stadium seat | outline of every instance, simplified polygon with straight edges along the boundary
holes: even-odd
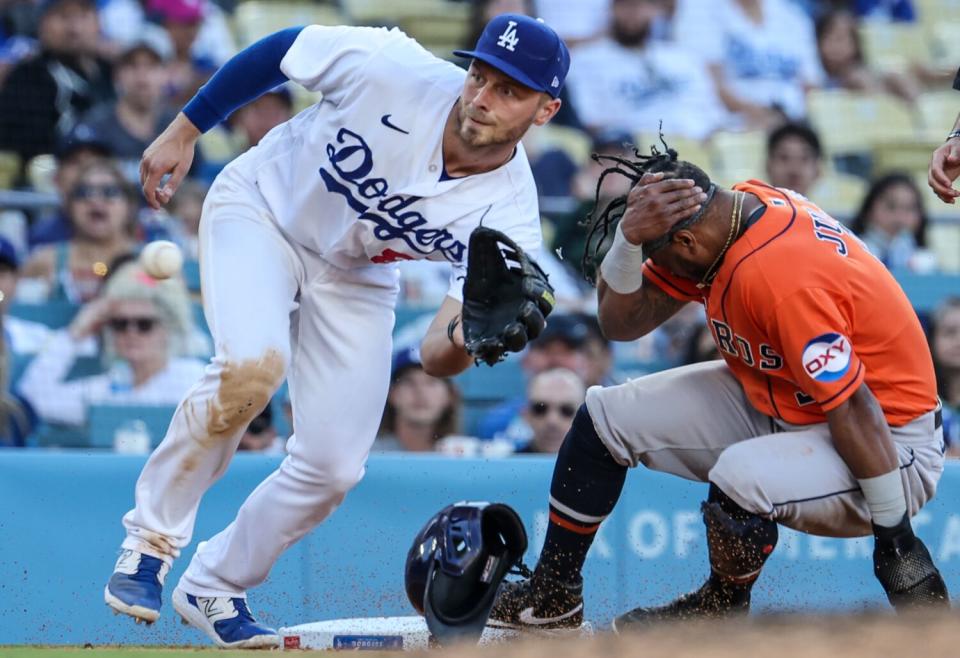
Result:
[[[40,323],[55,329],[59,329],[68,325],[79,309],[78,305],[67,302],[48,302],[41,304],[34,304],[12,303],[7,312],[13,316]]]
[[[393,0],[341,0],[340,4],[343,8],[345,15],[355,23],[360,24],[380,24],[385,22],[401,25],[407,17],[447,15],[461,16],[465,22],[469,7],[443,0],[404,0],[400,2]]]
[[[917,101],[917,107],[922,138],[932,142],[941,143],[951,128],[960,108],[957,92],[953,90],[937,92],[928,92],[921,95]],[[956,34],[960,34],[960,24],[958,26]],[[960,62],[960,54],[958,54],[957,62]]]
[[[916,23],[894,22],[868,20],[861,23],[859,31],[865,59],[871,67],[883,71],[907,72],[913,63],[926,62],[931,60],[929,41],[922,26]]]
[[[452,58],[452,51],[463,46],[467,35],[467,18],[465,12],[469,7],[464,3],[448,3],[441,12],[433,12],[424,14],[414,13],[403,16],[399,22],[401,29],[439,57],[447,59]]]
[[[915,138],[916,128],[914,117],[906,104],[887,94],[861,94],[838,90],[817,90],[809,92],[807,99],[809,120],[819,133],[829,156],[871,152],[873,145],[890,142],[908,142]]]
[[[916,310],[922,313],[931,313],[948,296],[960,294],[960,275],[954,274],[928,274],[924,275],[907,272],[894,272],[895,276]]]
[[[940,20],[928,27],[927,37],[931,54],[931,64],[948,69],[955,70],[957,63],[960,59],[960,43],[956,37],[960,31],[960,14],[952,16],[949,20]]]
[[[766,134],[760,131],[740,132],[721,131],[714,134],[710,141],[710,158],[714,169],[709,172],[718,182],[727,185],[747,179],[764,177],[766,146]]]
[[[189,291],[194,292],[200,292],[200,280],[199,261],[190,259],[185,261],[183,264],[182,275]]]
[[[163,438],[176,407],[167,405],[108,405],[92,405],[88,412],[88,443],[89,447],[112,448],[116,431],[131,420],[143,420],[150,435],[151,447],[156,447]]]
[[[0,151],[0,189],[12,189],[20,174],[21,162],[20,156],[17,153],[9,151]]]
[[[552,149],[563,151],[576,165],[581,165],[589,159],[591,152],[591,138],[584,132],[574,128],[549,123],[543,126],[532,128],[524,140],[525,145],[530,144],[529,152],[535,152],[539,154]]]
[[[824,210],[837,219],[843,221],[847,221],[857,212],[865,194],[868,186],[866,181],[859,177],[834,171],[825,172],[810,193],[810,199]]]
[[[925,178],[932,153],[942,141],[942,136],[940,140],[929,141],[917,138],[910,140],[889,141],[875,144],[872,150],[872,158],[873,164],[872,173],[874,177],[883,175],[893,171],[915,174],[923,173]]]
[[[455,383],[459,386],[464,401],[480,403],[496,403],[513,397],[525,395],[526,378],[521,367],[520,358],[513,354],[495,367],[490,367],[485,364],[468,368],[466,371],[454,378]]]
[[[679,159],[691,162],[705,169],[707,173],[712,175],[714,166],[712,155],[708,143],[695,140],[691,138],[665,135],[666,141],[669,147],[677,151]],[[635,144],[641,154],[647,156],[650,152],[650,146],[656,146],[661,153],[665,150],[657,133],[644,132],[636,135]]]
[[[345,18],[338,7],[309,2],[291,2],[268,0],[249,0],[238,5],[233,19],[240,47],[246,46],[271,33],[293,26],[314,24],[327,25],[338,25],[346,23]]]

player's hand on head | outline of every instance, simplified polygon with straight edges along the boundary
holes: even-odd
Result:
[[[949,204],[955,203],[955,199],[960,195],[960,191],[953,188],[953,183],[960,174],[960,138],[952,138],[936,149],[932,157],[928,173],[928,184],[942,201]]]
[[[195,144],[201,133],[181,114],[145,150],[140,163],[140,180],[145,199],[152,208],[157,209],[169,202],[193,163]]]
[[[89,336],[96,334],[109,319],[113,309],[113,300],[101,297],[93,300],[83,305],[70,323],[68,330],[74,340],[81,340]]]
[[[624,235],[630,243],[637,245],[657,238],[663,235],[678,222],[697,212],[707,197],[706,192],[698,187],[692,179],[665,179],[662,172],[645,174],[633,187],[628,195],[626,209],[620,222]]]

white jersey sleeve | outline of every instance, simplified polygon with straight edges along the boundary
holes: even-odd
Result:
[[[291,80],[298,83],[310,91],[322,93],[326,100],[337,103],[342,94],[356,82],[359,74],[374,55],[391,42],[409,38],[400,31],[369,27],[311,25],[301,31],[282,60],[280,66],[282,72]]]

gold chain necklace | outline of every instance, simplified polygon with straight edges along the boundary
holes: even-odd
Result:
[[[734,192],[733,208],[730,223],[730,230],[725,244],[700,281],[697,285],[697,289],[702,289],[709,285],[716,274],[715,270],[731,245],[740,228],[743,204],[743,200],[745,196],[744,192]]]

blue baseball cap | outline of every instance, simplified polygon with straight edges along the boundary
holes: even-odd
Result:
[[[479,60],[497,69],[526,86],[538,91],[547,93],[554,98],[559,97],[570,65],[570,54],[565,44],[556,32],[541,20],[518,14],[503,14],[493,18],[486,26],[474,49],[469,51],[460,50],[454,51],[455,55]]]
[[[406,370],[412,368],[422,368],[422,364],[418,345],[412,345],[396,350],[392,357],[391,379],[395,379]]]
[[[18,270],[20,260],[17,250],[13,243],[7,238],[1,235],[0,236],[0,264],[6,264],[14,270]]]

